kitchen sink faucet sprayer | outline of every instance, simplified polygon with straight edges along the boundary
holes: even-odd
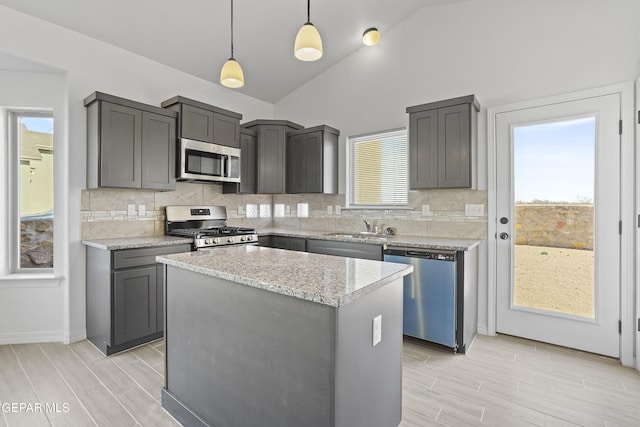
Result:
[[[365,219],[363,217],[363,220],[366,226],[366,230],[367,232],[371,232],[371,226],[370,222],[369,222]]]

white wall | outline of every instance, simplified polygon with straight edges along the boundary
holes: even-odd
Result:
[[[96,90],[158,106],[164,100],[178,94],[242,113],[245,120],[273,117],[272,105],[205,81],[120,49],[4,7],[0,7],[0,69],[32,69],[29,60],[61,71],[53,85],[50,92],[55,94],[56,117],[55,132],[65,136],[60,140],[56,137],[56,156],[62,155],[63,168],[58,168],[56,177],[64,194],[55,194],[64,201],[64,208],[56,209],[56,217],[65,239],[60,245],[56,242],[56,264],[62,263],[60,286],[51,288],[31,287],[26,283],[0,287],[0,342],[55,341],[74,341],[85,337],[85,250],[80,241],[81,225],[81,191],[85,186],[86,156],[86,140],[84,98]],[[10,81],[0,81],[0,91],[10,88]],[[13,60],[13,56],[27,61]],[[34,91],[25,90],[25,95]]]
[[[343,144],[346,136],[407,126],[405,107],[475,93],[482,107],[479,123],[478,183],[480,189],[487,189],[486,111],[488,107],[634,80],[640,73],[640,2],[633,0],[590,1],[576,0],[547,0],[525,1],[501,0],[473,0],[453,4],[426,8],[390,30],[383,29],[380,44],[372,48],[364,47],[275,104],[275,116],[306,125],[325,123],[341,130],[341,140]],[[486,246],[480,253],[481,282],[480,287],[479,328],[487,328],[486,288]],[[343,190],[345,164],[341,161],[341,183]]]

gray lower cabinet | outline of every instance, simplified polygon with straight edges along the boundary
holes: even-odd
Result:
[[[87,338],[104,353],[109,355],[161,337],[164,329],[163,266],[155,262],[155,256],[183,252],[189,252],[191,248],[190,244],[172,246],[115,250],[104,250],[87,245]]]
[[[382,246],[377,244],[316,239],[307,239],[300,237],[292,237],[286,236],[273,235],[269,236],[259,236],[259,245],[275,248],[331,255],[376,260],[383,260],[383,255]]]
[[[479,105],[474,95],[409,107],[406,110],[409,115],[409,163],[410,189],[469,188],[474,187],[474,172],[477,144],[477,116]]]
[[[234,112],[191,99],[180,96],[176,96],[160,103],[162,107],[179,114],[179,120],[178,131],[179,137],[189,139],[239,148],[240,144],[240,122],[242,115]]]
[[[299,251],[303,252],[306,251],[306,239],[293,237],[279,236],[271,236],[270,243],[270,247],[289,250]]]
[[[368,259],[381,261],[383,257],[382,245],[353,242],[342,242],[342,241],[307,239],[306,244],[306,251],[314,253],[333,255],[354,258]]]
[[[160,108],[105,94],[99,92],[95,92],[84,100],[87,113],[87,188],[107,187],[164,190],[175,190],[176,114]]]
[[[241,183],[233,183],[227,182],[223,183],[223,193],[242,194],[256,194],[256,132],[250,129],[240,128],[241,169]]]
[[[290,194],[301,193],[321,193],[336,194],[338,190],[338,141],[339,131],[326,125],[322,125],[288,133],[287,141],[286,166],[286,192]]]
[[[260,194],[281,194],[286,192],[286,168],[287,164],[286,159],[286,150],[287,134],[293,131],[302,129],[303,127],[295,123],[283,120],[255,120],[242,126],[256,132],[256,156],[257,160],[256,169],[256,192]]]

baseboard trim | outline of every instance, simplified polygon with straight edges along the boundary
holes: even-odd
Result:
[[[46,343],[49,342],[64,342],[65,334],[63,331],[46,331],[44,332],[31,332],[9,333],[0,333],[0,345],[17,344]]]

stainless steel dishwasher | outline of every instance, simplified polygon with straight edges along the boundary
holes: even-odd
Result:
[[[405,335],[440,344],[458,350],[456,335],[457,317],[457,261],[457,253],[453,251],[447,251],[394,247],[388,247],[384,252],[384,261],[407,264],[411,264],[414,268],[413,273],[404,277],[403,318],[403,331]]]

